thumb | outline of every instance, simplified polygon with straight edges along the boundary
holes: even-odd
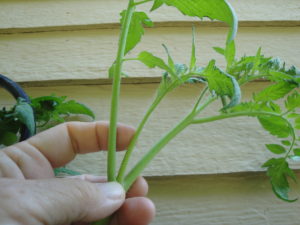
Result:
[[[22,219],[19,221],[38,221],[44,224],[54,224],[52,225],[66,224],[77,221],[88,222],[98,220],[106,217],[110,215],[114,212],[121,206],[125,199],[125,192],[121,185],[115,182],[107,183],[91,183],[83,180],[54,178],[55,179],[35,180],[27,180],[1,179],[1,185],[3,180],[6,180],[6,188],[0,185],[0,193],[1,201],[3,200],[2,196],[9,196],[14,198],[5,199],[6,201],[10,201],[10,206],[12,201],[15,205],[8,214],[15,218]],[[23,206],[17,209],[16,205]],[[7,195],[6,189],[11,194]],[[1,195],[4,190],[5,195]],[[6,209],[5,211],[10,211],[10,209]],[[30,224],[36,224],[31,222]]]

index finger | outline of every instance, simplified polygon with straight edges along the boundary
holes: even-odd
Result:
[[[109,122],[99,121],[97,122],[68,122],[49,129],[34,136],[26,141],[40,151],[48,160],[54,168],[62,166],[71,161],[78,154],[83,154],[107,149],[109,126]],[[124,150],[128,145],[134,133],[134,128],[121,124],[119,124],[117,130],[117,150]],[[22,143],[19,143],[19,148],[21,148]]]

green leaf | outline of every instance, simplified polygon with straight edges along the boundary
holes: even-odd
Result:
[[[263,56],[261,54],[261,46],[257,51],[256,56],[254,58],[253,65],[252,69],[251,74],[254,75],[257,69],[258,70],[259,68],[260,63],[261,65],[261,59],[263,59]]]
[[[291,133],[291,129],[289,125],[285,119],[279,117],[271,116],[259,116],[258,119],[259,121],[263,127],[265,129],[271,133],[269,134],[271,134],[278,137],[279,138],[287,138]]]
[[[150,68],[152,68],[156,67],[160,68],[169,73],[173,74],[173,72],[171,68],[169,68],[169,67],[161,58],[157,57],[150,53],[146,51],[144,51],[139,54],[137,59],[143,63]]]
[[[300,117],[297,117],[295,120],[295,127],[296,129],[300,129]]]
[[[154,0],[153,6],[152,7],[150,11],[153,11],[157,9],[163,5],[164,4],[163,0]]]
[[[176,7],[182,14],[193,17],[197,17],[201,19],[207,17],[213,20],[218,20],[222,21],[226,23],[230,26],[230,31],[228,35],[227,42],[229,42],[233,40],[236,34],[238,26],[238,22],[236,14],[234,10],[229,3],[225,0],[183,0],[185,1],[179,0],[160,0],[170,6]]]
[[[283,97],[296,87],[296,85],[292,83],[284,82],[280,82],[269,86],[254,96],[255,101],[266,101],[277,100]]]
[[[227,63],[227,70],[231,67],[234,61],[236,52],[235,46],[235,42],[233,40],[227,43],[226,44],[225,52],[225,56]]]
[[[222,55],[225,55],[225,49],[223,48],[217,47],[213,47],[214,50],[218,53]]]
[[[296,156],[300,156],[300,148],[294,148],[293,151]]]
[[[296,117],[300,116],[300,114],[296,113],[291,113],[287,115],[287,118],[298,118]]]
[[[273,112],[280,114],[282,111],[279,105],[271,101],[269,102],[268,103],[269,107],[271,108]]]
[[[290,146],[291,144],[292,143],[288,140],[285,140],[281,141],[282,144],[286,146]]]
[[[34,135],[35,133],[35,126],[34,113],[31,106],[23,99],[22,98],[18,98],[17,103],[14,110],[14,115],[28,128],[30,135]]]
[[[17,135],[15,133],[9,132],[3,132],[5,133],[1,133],[0,136],[0,145],[2,144],[6,146],[8,146],[13,144],[17,142],[18,140]]]
[[[163,44],[163,46],[168,56],[168,64],[169,68],[173,69],[172,70],[172,71],[175,70],[175,64],[172,58],[166,45]]]
[[[144,30],[143,25],[147,26],[148,27],[152,27],[153,25],[153,23],[147,15],[146,13],[142,12],[134,12],[132,16],[132,19],[130,24],[129,31],[126,41],[125,54],[126,54],[136,46],[140,41],[144,33]],[[125,10],[121,12],[121,24],[123,24],[125,18],[126,12],[126,10]]]
[[[240,112],[245,111],[254,112],[252,111],[259,112],[270,112],[280,114],[281,112],[281,111],[280,107],[276,104],[272,102],[266,102],[260,103],[249,101],[251,102],[245,102],[241,103],[230,109],[230,112]],[[275,116],[274,119],[276,119]]]
[[[82,114],[87,115],[93,118],[94,120],[94,115],[92,111],[86,106],[73,100],[69,101],[66,101],[66,96],[57,96],[51,95],[53,96],[44,96],[37,98],[32,99],[32,107],[34,108],[36,121],[38,123],[39,127],[43,127],[45,128],[48,122],[51,121],[55,121],[59,123],[66,121],[60,116],[64,115],[75,114]]]
[[[293,202],[297,200],[297,199],[290,200],[288,196],[289,190],[290,190],[289,183],[287,178],[290,177],[295,181],[296,179],[294,172],[290,169],[288,164],[285,159],[286,158],[273,158],[264,163],[262,167],[268,168],[267,169],[267,174],[270,178],[270,183],[271,181],[272,188],[277,197],[285,201],[289,202]]]
[[[196,53],[195,48],[196,50],[195,43],[195,28],[193,25],[192,32],[192,49],[191,53],[190,66],[190,71],[193,71],[195,69],[196,65]]]
[[[294,77],[284,72],[272,70],[271,71],[270,69],[269,74],[273,76],[270,79],[274,81],[290,80],[293,80],[294,78]]]
[[[267,149],[271,151],[272,153],[277,154],[282,154],[286,152],[285,148],[283,146],[276,144],[266,144]]]
[[[95,115],[94,114],[88,107],[83,104],[77,102],[73,100],[70,100],[70,101],[63,103],[57,106],[56,111],[59,114],[82,114],[87,115],[95,119]]]
[[[206,78],[208,82],[208,86],[210,90],[220,96],[228,96],[231,100],[231,102],[226,106],[223,109],[229,108],[234,106],[238,104],[240,100],[241,96],[241,93],[239,85],[235,78],[228,74],[224,72],[215,66],[215,62],[216,61],[212,60],[203,72],[203,76]]]
[[[285,105],[286,109],[290,111],[295,109],[299,107],[300,107],[300,95],[296,90],[295,92],[288,96],[285,102]]]

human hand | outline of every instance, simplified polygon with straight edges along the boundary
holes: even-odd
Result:
[[[112,182],[108,183],[101,177],[86,175],[79,176],[74,179],[54,177],[53,168],[63,166],[72,160],[76,155],[107,149],[108,123],[104,122],[85,123],[77,122],[69,122],[47,130],[27,140],[1,150],[0,155],[0,224],[51,224],[55,225],[70,224],[84,224],[104,218],[115,212],[110,225],[147,225],[154,218],[155,210],[153,203],[145,197],[148,187],[146,182],[143,178],[139,178],[128,192],[126,197],[123,189],[118,183]],[[132,128],[122,125],[118,125],[117,149],[122,150],[126,148],[134,132]]]

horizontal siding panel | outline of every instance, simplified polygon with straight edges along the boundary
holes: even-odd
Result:
[[[128,1],[120,0],[85,0],[84,3],[79,0],[63,0],[65,1],[49,0],[40,1],[32,0],[28,1],[10,0],[2,0],[0,3],[1,12],[0,10],[0,32],[21,32],[33,30],[37,28],[41,30],[56,29],[60,30],[65,29],[70,29],[70,27],[85,29],[93,25],[100,25],[100,27],[111,27],[116,25],[119,21],[119,12],[126,7]],[[295,26],[300,24],[300,16],[299,12],[300,2],[297,0],[250,0],[230,0],[229,2],[233,5],[242,24],[249,25],[260,26],[264,24],[263,22],[269,22],[268,25],[277,24],[287,21],[286,25]],[[174,9],[169,7],[163,7],[150,15],[154,21],[158,22],[172,24],[169,22],[195,21],[199,20],[189,18],[183,16]],[[152,3],[150,3],[140,8],[148,10]]]
[[[188,128],[171,142],[165,148],[149,166],[145,171],[143,175],[152,176],[175,175],[188,174],[213,174],[252,171],[261,171],[261,165],[272,155],[265,149],[264,144],[274,142],[274,138],[262,129],[258,123],[254,118],[236,118],[208,124],[197,125],[193,125]],[[140,140],[136,151],[131,161],[131,166],[157,141],[183,117],[192,107],[202,87],[198,85],[186,85],[169,94],[162,104],[153,115],[148,123]],[[25,89],[30,96],[34,96],[49,95],[53,93],[75,99],[91,107],[95,112],[98,120],[108,120],[109,116],[110,95],[111,85],[90,85],[88,86],[33,87]],[[141,84],[137,85],[127,84],[122,86],[122,92],[119,121],[136,127],[139,120],[140,121],[155,92],[156,84]],[[105,174],[106,168],[105,162],[106,156],[105,152],[78,156],[68,167],[84,173]],[[262,89],[267,84],[264,82],[255,82],[244,87],[243,92],[244,98],[249,98],[252,91]],[[7,96],[2,89],[0,95],[0,101],[2,105],[13,104],[13,100]],[[203,116],[216,113],[220,106],[217,102],[210,108],[205,111]],[[122,158],[123,153],[120,153],[118,160]]]
[[[266,177],[260,174],[242,174],[238,175],[195,176],[179,177],[148,178],[150,186],[150,192],[149,197],[156,203],[157,215],[152,225],[171,225],[176,224],[181,225],[185,224],[206,225],[299,225],[299,219],[300,201],[290,204],[277,199],[272,192],[270,185]],[[299,197],[299,193],[292,193],[291,198]]]
[[[107,79],[107,70],[113,61],[115,57],[117,49],[117,29],[66,31],[57,32],[27,33],[0,35],[0,73],[4,74],[14,80],[19,82],[52,80],[101,79]],[[296,50],[300,48],[300,27],[294,28],[279,28],[269,27],[267,28],[241,28],[236,39],[238,55],[250,54],[255,55],[257,49],[261,45],[263,53],[268,56],[277,56],[286,60],[289,64],[293,64],[299,67],[300,52]],[[166,54],[161,46],[162,42],[167,45],[176,62],[184,63],[189,63],[191,44],[191,27],[186,28],[159,28],[147,30],[143,42],[138,45],[136,49],[129,54],[129,57],[135,57],[141,50],[148,50],[162,58],[166,58]],[[220,66],[224,65],[224,60],[222,56],[214,52],[212,46],[223,46],[228,29],[224,28],[215,28],[199,27],[197,30],[197,53],[199,65],[206,65],[210,59],[215,58]],[[140,63],[128,62],[123,69],[133,78],[153,78],[161,76],[161,71],[157,70],[150,70]]]

